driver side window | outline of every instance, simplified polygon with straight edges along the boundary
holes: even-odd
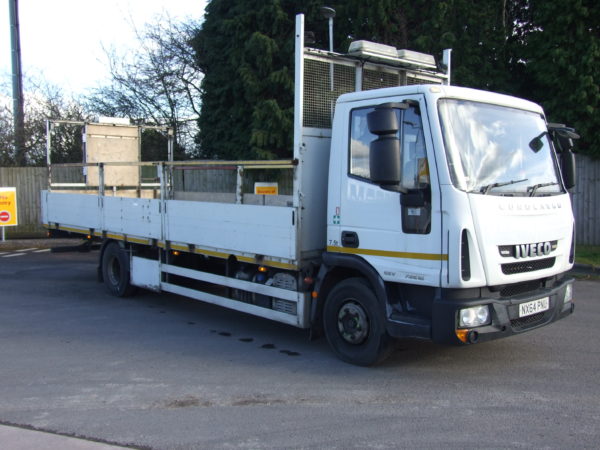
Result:
[[[418,104],[414,103],[406,109],[395,109],[398,116],[400,128],[397,135],[401,142],[401,172],[400,181],[402,205],[402,229],[404,233],[417,234],[428,234],[431,229],[431,200],[430,177],[422,119]],[[370,152],[370,144],[378,138],[375,134],[370,133],[367,122],[367,116],[374,108],[370,107],[351,110],[351,121],[349,159],[349,174],[367,182],[371,182],[371,174],[369,158]]]
[[[421,117],[417,107],[412,106],[405,110],[396,109],[396,112],[399,116],[401,127],[398,133],[402,148],[402,163],[401,187],[408,189],[423,189],[429,185],[429,172]],[[352,110],[351,115],[350,150],[349,170],[350,174],[368,181],[370,177],[369,157],[370,145],[378,137],[369,131],[367,123],[367,114],[373,111],[373,107]]]
[[[377,136],[369,131],[367,120],[367,115],[375,108],[363,108],[352,110],[351,117],[350,152],[350,174],[370,181],[370,169],[369,162],[370,146],[371,142],[377,139]]]
[[[402,171],[401,186],[408,190],[423,189],[429,186],[429,169],[427,159],[421,115],[412,107],[403,112],[401,136],[402,144]]]

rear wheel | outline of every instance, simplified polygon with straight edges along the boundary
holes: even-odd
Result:
[[[116,242],[111,242],[106,247],[102,255],[102,273],[105,286],[110,294],[119,297],[131,296],[135,291],[135,287],[130,284],[130,275],[128,255]]]
[[[373,291],[366,281],[361,278],[352,278],[342,282],[334,288],[328,296],[324,308],[324,327],[327,340],[338,357],[346,362],[357,365],[367,366],[379,363],[390,354],[392,347],[392,341],[385,329],[385,316]]]

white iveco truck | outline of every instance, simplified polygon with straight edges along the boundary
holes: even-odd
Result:
[[[83,182],[57,182],[55,178],[72,166],[51,164],[51,189],[42,193],[43,222],[49,230],[79,233],[101,241],[99,276],[114,296],[130,295],[135,287],[170,292],[310,330],[314,336],[324,332],[334,352],[346,362],[368,366],[384,359],[396,338],[422,338],[441,343],[465,345],[517,334],[548,324],[573,313],[572,280],[566,275],[574,260],[574,223],[568,190],[574,184],[573,129],[547,122],[541,107],[527,100],[449,85],[449,69],[440,70],[430,56],[363,41],[353,43],[347,55],[304,48],[304,18],[296,17],[294,158],[288,161],[205,161],[141,163],[123,162],[109,151],[120,140],[104,137],[102,162],[88,157],[78,169]],[[289,192],[271,196],[246,193],[244,178],[257,168],[290,173]],[[193,189],[180,182],[221,170],[233,174],[234,189],[230,193],[197,183]],[[139,173],[156,170],[155,181],[144,183]],[[134,175],[119,177],[110,173],[134,168]]]

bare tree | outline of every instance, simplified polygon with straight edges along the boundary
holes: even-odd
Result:
[[[25,79],[24,104],[24,163],[28,165],[44,165],[46,161],[46,127],[47,119],[54,119],[78,121],[88,121],[90,117],[82,103],[75,98],[67,97],[60,88],[43,81],[41,77],[34,77],[30,76]],[[11,166],[23,163],[18,157],[14,144],[13,111],[10,102],[10,82],[7,76],[0,84],[0,166]],[[82,162],[82,144],[81,129],[76,127],[62,127],[55,130],[53,134],[53,162]]]
[[[202,77],[194,58],[194,52],[190,44],[198,25],[192,22],[175,23],[169,16],[162,15],[152,23],[146,24],[142,30],[135,29],[138,43],[135,53],[125,53],[116,49],[105,49],[111,77],[111,83],[95,90],[88,98],[90,108],[103,115],[128,117],[138,124],[150,124],[167,125],[173,128],[175,132],[176,143],[187,152],[193,151],[197,119],[199,112],[200,84]]]

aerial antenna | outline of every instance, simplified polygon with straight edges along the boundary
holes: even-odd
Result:
[[[329,51],[333,53],[333,18],[335,17],[336,13],[334,9],[330,7],[324,6],[320,8],[321,13],[324,18],[328,19],[329,25]]]
[[[320,8],[321,13],[324,18],[328,19],[329,29],[329,52],[333,54],[333,19],[336,14],[335,10],[330,7],[324,6]],[[330,89],[333,93],[334,89],[334,67],[332,63],[330,63]]]

